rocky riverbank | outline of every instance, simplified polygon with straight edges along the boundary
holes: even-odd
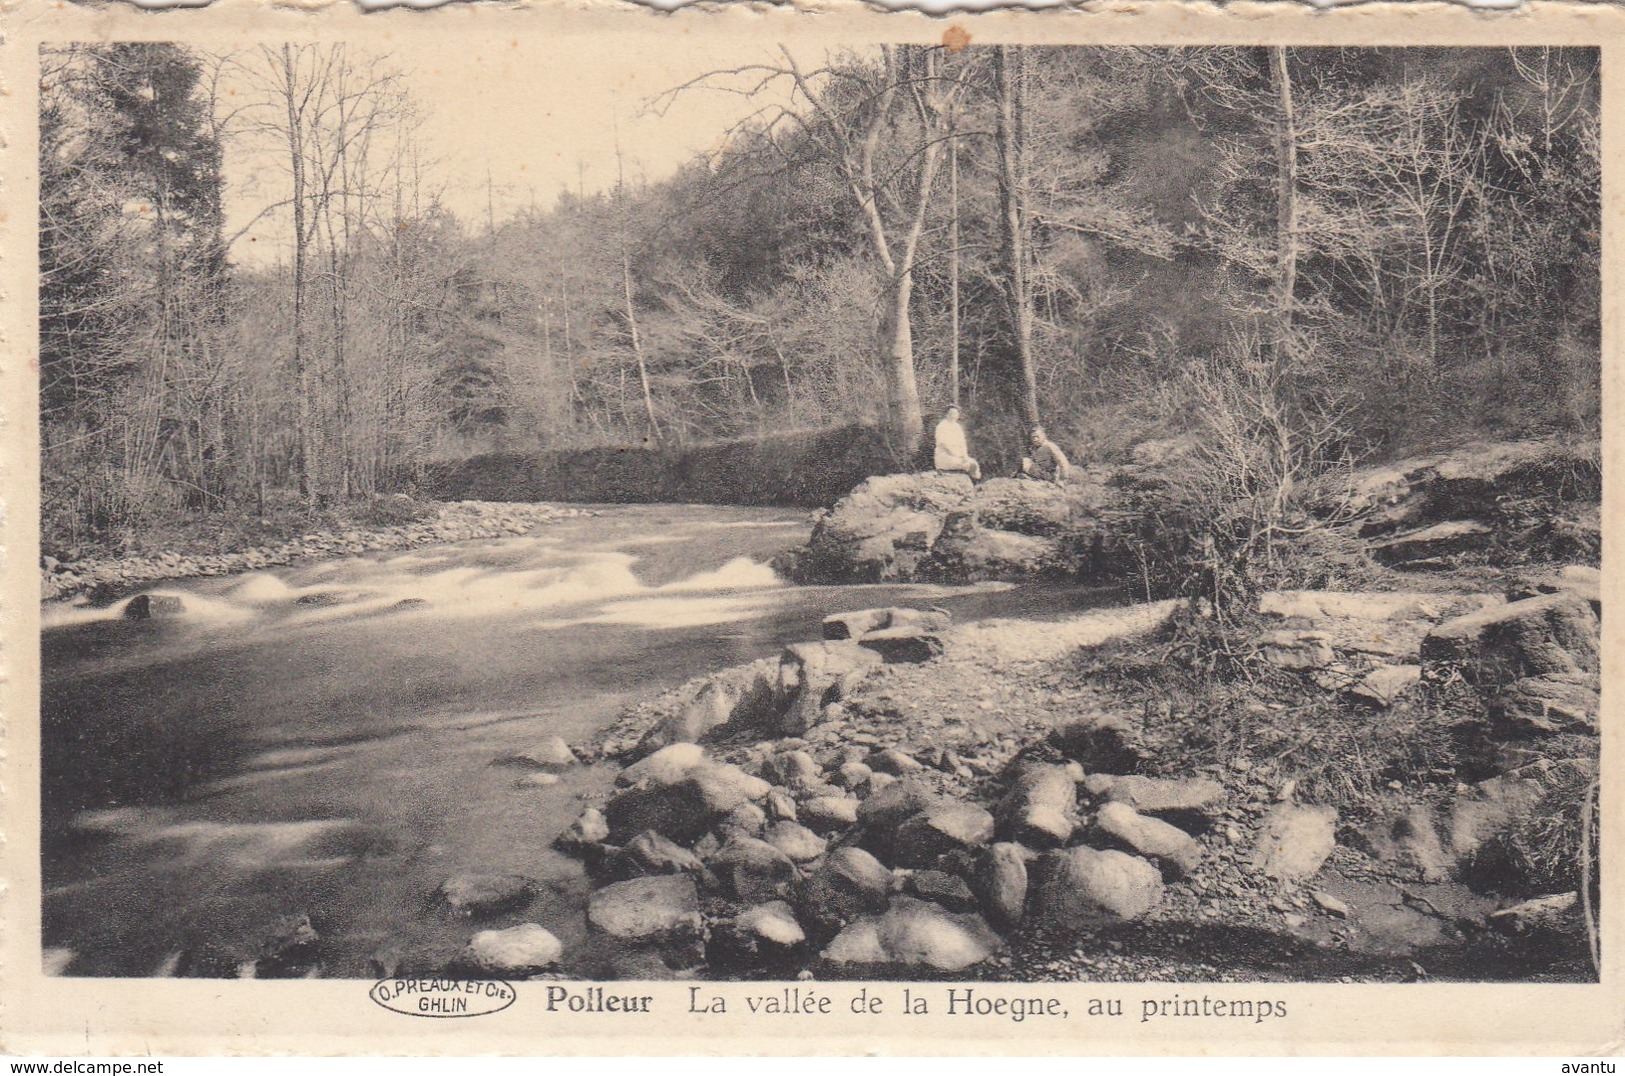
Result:
[[[89,557],[68,561],[48,556],[42,558],[41,600],[63,600],[83,594],[94,600],[112,599],[155,582],[259,570],[313,558],[344,556],[429,545],[526,534],[538,527],[592,514],[589,509],[569,506],[468,501],[424,504],[403,499],[405,511],[418,518],[392,525],[313,531],[285,541],[243,548],[229,536],[215,540],[213,551],[184,553],[175,551],[119,557]]]

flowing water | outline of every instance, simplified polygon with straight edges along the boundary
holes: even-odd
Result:
[[[521,787],[514,769],[490,763],[552,734],[585,740],[631,701],[710,669],[770,655],[787,643],[817,636],[817,620],[829,611],[881,604],[942,604],[962,620],[991,615],[1047,616],[1101,601],[1099,593],[1056,587],[795,587],[779,581],[765,564],[775,552],[806,540],[806,518],[778,510],[675,506],[619,506],[527,536],[352,558],[152,588],[180,596],[185,610],[171,619],[126,620],[121,603],[103,608],[57,604],[44,607],[42,727],[44,942],[69,975],[162,975],[184,947],[249,938],[279,915],[306,911],[323,936],[327,975],[365,976],[370,955],[386,943],[430,949],[461,946],[474,927],[437,911],[430,897],[438,883],[458,871],[515,872],[539,879],[544,892],[522,917],[544,924],[574,949],[585,934],[581,911],[589,887],[578,863],[549,849],[551,838],[609,785],[608,767],[580,767],[549,787]]]

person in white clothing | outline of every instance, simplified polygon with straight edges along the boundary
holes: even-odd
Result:
[[[950,406],[935,430],[935,443],[934,466],[939,471],[954,471],[967,473],[973,481],[979,481],[982,476],[978,461],[969,455],[965,431],[959,420],[961,410],[956,406]]]

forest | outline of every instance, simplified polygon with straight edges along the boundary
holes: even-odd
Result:
[[[978,453],[995,468],[1012,466],[1028,428],[1041,422],[1078,462],[1118,459],[1138,444],[1203,431],[1249,443],[1287,429],[1310,456],[1368,459],[1479,436],[1595,431],[1600,417],[1599,65],[1596,49],[896,47],[812,57],[786,50],[705,75],[643,104],[656,115],[687,95],[735,94],[759,107],[674,174],[560,192],[554,205],[466,220],[448,210],[409,75],[388,58],[348,45],[268,45],[226,56],[160,43],[54,47],[40,57],[40,379],[43,545],[48,553],[117,548],[174,519],[310,513],[420,487],[426,467],[476,455],[625,445],[673,448],[801,430],[878,429],[906,470],[938,411],[959,402]],[[260,210],[283,234],[275,258],[247,258],[223,208],[233,154],[253,151],[281,184]]]

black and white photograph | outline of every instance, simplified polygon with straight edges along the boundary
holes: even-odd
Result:
[[[1060,44],[985,36],[976,20],[838,37],[436,35],[431,13],[409,34],[188,36],[178,12],[131,35],[46,39],[37,49],[38,958],[47,981],[337,979],[389,1009],[389,982],[504,983],[533,1014],[645,1012],[657,983],[699,1015],[745,983],[787,1013],[832,984],[929,985],[930,1014],[1060,1019],[1036,988],[1139,985],[1113,1012],[1140,1032],[1286,1028],[1295,984],[1383,988],[1384,1005],[1441,984],[1587,985],[1605,981],[1602,731],[1604,48],[1561,44]]]

